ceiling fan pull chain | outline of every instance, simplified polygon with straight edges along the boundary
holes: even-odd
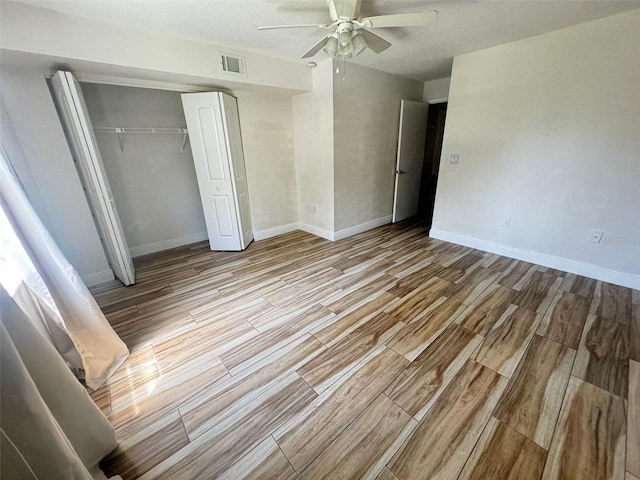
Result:
[[[338,74],[341,72],[340,64],[340,60],[342,60],[342,71],[343,75],[342,80],[345,81],[346,79],[346,69],[347,61],[346,57],[337,57],[336,62],[336,69],[335,73]]]

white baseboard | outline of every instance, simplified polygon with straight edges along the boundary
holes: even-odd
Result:
[[[391,216],[387,216],[335,232],[325,229],[304,223],[294,223],[259,232],[254,233],[255,240],[260,240],[292,231],[297,230],[301,230],[331,241],[335,241],[355,235],[389,223],[391,222]]]
[[[207,231],[194,234],[146,244],[129,248],[130,254],[132,257],[136,257],[169,249],[202,241],[208,239]]]
[[[89,287],[95,286],[104,283],[112,281],[115,278],[111,270],[102,271],[93,273],[81,276],[82,279],[86,286]]]
[[[335,241],[334,232],[321,228],[303,223],[298,223],[298,229],[312,234],[328,240]]]
[[[352,236],[372,229],[381,226],[391,223],[392,216],[387,216],[381,218],[369,221],[365,223],[344,229],[338,231],[334,233],[334,240],[338,240]]]
[[[254,232],[254,240],[258,241],[291,232],[299,229],[300,228],[297,222],[269,229],[260,231]]]
[[[640,289],[640,276],[612,270],[585,263],[554,256],[503,245],[464,235],[435,229],[431,229],[429,233],[430,237],[500,255],[548,267],[634,289]]]

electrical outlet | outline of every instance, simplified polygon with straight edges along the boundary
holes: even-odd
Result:
[[[314,204],[315,205],[310,206],[312,207],[312,210],[314,214],[318,212],[318,206]]]
[[[591,233],[589,239],[589,243],[600,244],[603,237],[604,233],[605,232],[599,231],[591,231]]]
[[[509,217],[504,220],[503,225],[505,227],[510,227],[511,225],[512,219],[513,218]]]
[[[460,155],[458,154],[454,154],[450,155],[450,163],[453,164],[457,164],[459,163]]]

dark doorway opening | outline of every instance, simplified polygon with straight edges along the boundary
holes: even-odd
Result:
[[[423,165],[418,213],[417,217],[420,222],[427,225],[431,225],[433,215],[437,182],[443,139],[447,106],[447,102],[434,104],[429,105],[424,161]]]

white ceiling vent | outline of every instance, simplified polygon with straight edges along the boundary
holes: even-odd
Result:
[[[244,57],[224,53],[220,53],[220,59],[223,71],[235,75],[246,76],[246,61]]]

